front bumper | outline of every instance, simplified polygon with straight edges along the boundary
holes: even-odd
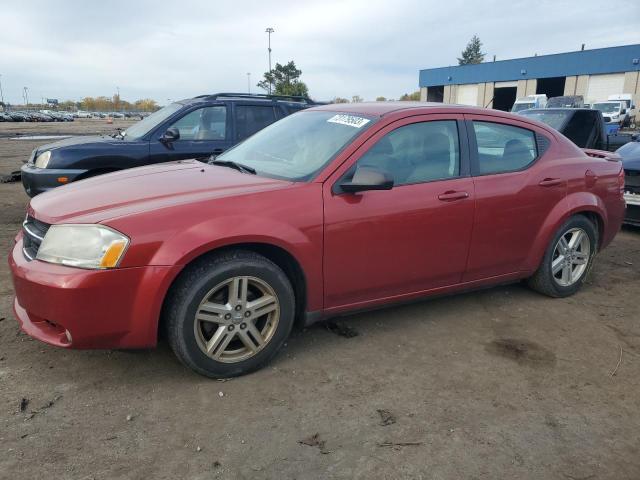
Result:
[[[625,217],[623,222],[626,224],[640,226],[640,194],[635,194],[627,192],[624,195],[626,206]]]
[[[22,239],[20,235],[9,257],[9,264],[15,289],[14,312],[22,330],[32,337],[49,344],[69,348],[147,348],[155,345],[157,340],[157,325],[164,296],[179,267],[151,266],[104,270],[85,270],[47,263],[38,260],[28,261],[22,253]]]
[[[37,168],[31,164],[26,164],[21,167],[21,175],[23,186],[27,194],[31,197],[71,182],[77,179],[77,177],[88,172],[88,170],[78,169],[47,169]],[[66,178],[66,181],[60,181],[59,178]]]

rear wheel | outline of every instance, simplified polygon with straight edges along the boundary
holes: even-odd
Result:
[[[238,250],[221,254],[198,263],[183,273],[170,293],[165,310],[165,319],[169,342],[177,357],[186,365],[201,374],[212,377],[229,377],[244,374],[262,367],[276,354],[288,336],[294,323],[295,305],[293,289],[287,277],[279,267],[266,258],[250,251]]]
[[[539,292],[554,297],[565,297],[576,293],[584,282],[591,268],[596,251],[598,238],[596,228],[590,220],[581,215],[576,215],[565,222],[550,242],[540,266],[536,272],[529,280],[530,287]]]

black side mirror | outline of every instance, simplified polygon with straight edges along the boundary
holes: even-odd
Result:
[[[394,182],[393,177],[387,172],[370,167],[361,166],[357,168],[351,180],[342,182],[339,187],[345,192],[353,193],[370,190],[389,190],[393,188]]]
[[[180,134],[179,130],[175,127],[169,127],[171,128],[167,129],[160,139],[161,142],[167,144],[171,143],[180,139]]]

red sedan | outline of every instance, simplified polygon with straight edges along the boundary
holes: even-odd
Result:
[[[34,198],[9,259],[16,292],[14,310],[23,331],[42,341],[67,348],[138,348],[154,346],[162,329],[178,358],[200,374],[216,377],[239,375],[259,368],[276,354],[296,322],[309,323],[335,314],[527,278],[533,289],[556,298],[571,295],[582,286],[597,252],[609,244],[619,229],[624,213],[622,164],[608,152],[583,151],[549,126],[506,113],[454,105],[382,102],[373,104],[327,105],[297,113],[264,129],[207,165],[196,161],[181,161],[123,171],[72,184]]]

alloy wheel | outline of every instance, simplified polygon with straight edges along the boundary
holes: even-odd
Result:
[[[559,285],[563,287],[571,286],[580,280],[586,272],[590,256],[591,245],[588,234],[581,228],[572,228],[563,234],[557,242],[553,252],[551,269],[554,281]]]
[[[206,294],[197,309],[194,321],[194,332],[199,347],[203,353],[214,360],[225,363],[235,363],[253,357],[267,345],[276,331],[280,315],[280,304],[273,288],[261,279],[249,276],[235,276],[217,285]]]

